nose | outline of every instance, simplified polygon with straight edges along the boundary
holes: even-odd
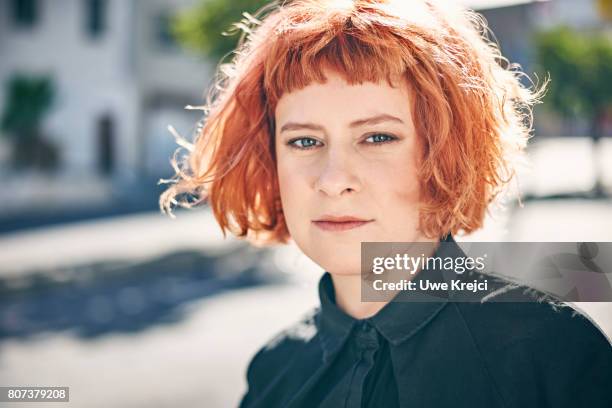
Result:
[[[360,180],[356,173],[356,168],[353,162],[349,160],[351,152],[342,152],[337,149],[334,150],[330,148],[323,159],[324,162],[321,167],[321,171],[318,176],[315,182],[315,190],[331,197],[339,196],[353,192],[357,192],[361,190],[361,185]]]

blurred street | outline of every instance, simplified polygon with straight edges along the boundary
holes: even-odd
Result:
[[[231,237],[224,239],[209,209],[177,210],[175,220],[153,211],[13,231],[0,236],[0,385],[49,385],[70,387],[70,406],[111,407],[218,407],[235,406],[246,387],[245,376],[248,360],[265,341],[318,303],[316,284],[322,271],[293,245],[259,250]],[[608,199],[527,200],[523,208],[515,207],[488,218],[484,229],[464,239],[478,241],[612,241],[612,201]],[[534,196],[589,189],[593,172],[576,173],[570,169],[590,165],[589,139],[546,139],[531,148],[532,173],[523,175],[523,190]],[[612,304],[601,302],[576,305],[589,314],[608,336],[612,336]],[[602,153],[607,187],[612,186],[612,143],[606,139]],[[25,408],[26,402],[5,405]],[[46,406],[40,402],[30,406]]]
[[[179,212],[174,220],[155,212],[13,234],[0,238],[1,287],[0,306],[0,384],[65,384],[70,386],[71,406],[203,406],[229,406],[235,403],[243,387],[245,365],[255,351],[275,332],[289,324],[316,302],[317,267],[292,247],[269,250],[255,250],[236,240],[224,240],[220,232],[216,234],[211,213],[206,210]]]

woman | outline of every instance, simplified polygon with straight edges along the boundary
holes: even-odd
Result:
[[[295,0],[262,8],[231,63],[223,66],[205,107],[208,115],[184,167],[176,165],[176,183],[161,198],[162,207],[168,208],[178,194],[189,193],[208,201],[221,227],[258,245],[293,242],[326,271],[318,283],[321,306],[278,335],[256,353],[247,369],[248,391],[241,400],[241,407],[370,407],[513,407],[612,406],[612,350],[604,335],[583,315],[573,316],[570,308],[535,302],[451,302],[444,298],[429,302],[385,301],[364,303],[361,299],[361,242],[429,242],[439,256],[444,241],[452,256],[462,256],[459,247],[452,247],[454,234],[472,232],[481,227],[487,208],[513,175],[513,156],[524,148],[531,126],[530,108],[544,91],[524,88],[519,81],[520,74],[483,35],[486,25],[478,15],[436,1],[347,1]],[[433,278],[440,271],[423,269],[413,279]],[[411,295],[401,291],[393,301]]]

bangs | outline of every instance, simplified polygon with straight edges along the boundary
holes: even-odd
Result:
[[[411,59],[401,39],[391,33],[388,27],[360,24],[359,26],[354,23],[355,18],[348,15],[329,22],[329,26],[319,26],[316,32],[298,26],[285,29],[279,34],[263,62],[264,78],[264,88],[270,103],[274,106],[283,94],[304,88],[314,82],[321,83],[326,82],[325,71],[335,72],[351,85],[367,82],[379,82],[386,81],[391,87],[406,71]]]

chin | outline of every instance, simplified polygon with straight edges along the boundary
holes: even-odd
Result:
[[[320,265],[324,270],[334,274],[335,275],[360,275],[361,271],[360,253],[358,252],[352,255],[352,259],[345,257],[341,254],[323,257],[320,256],[314,259],[316,263]]]
[[[327,271],[336,275],[359,275],[361,270],[361,243],[364,239],[333,238],[329,239],[322,239],[319,237],[312,237],[305,241],[301,240],[296,242],[303,253],[322,268]]]

